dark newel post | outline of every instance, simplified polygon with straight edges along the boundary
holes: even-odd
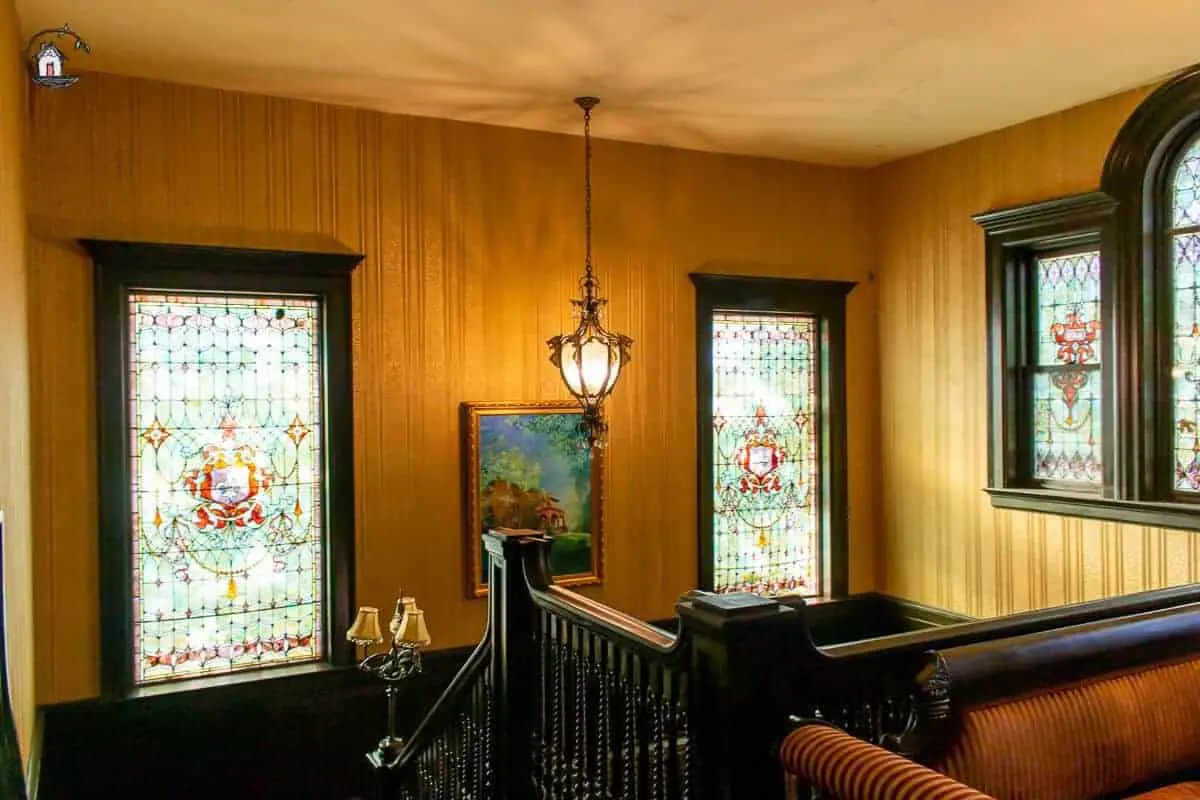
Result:
[[[493,702],[491,741],[495,794],[501,800],[532,800],[535,795],[532,776],[534,723],[538,710],[538,648],[535,639],[537,611],[531,597],[525,574],[525,560],[549,543],[536,531],[494,530],[483,535],[488,558],[489,618],[492,647],[490,670]]]
[[[784,796],[783,779],[777,755],[786,717],[778,706],[787,695],[783,672],[789,669],[788,637],[802,622],[799,614],[775,601],[744,593],[718,595],[695,592],[681,600],[677,607],[682,626],[692,638],[692,665],[695,695],[700,701],[694,711],[703,777],[698,793],[699,800],[736,800]]]

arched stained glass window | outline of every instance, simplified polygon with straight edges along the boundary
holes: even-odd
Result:
[[[1125,121],[1108,151],[1098,190],[974,215],[985,233],[988,278],[989,422],[989,498],[996,507],[1083,517],[1171,529],[1200,530],[1200,272],[1200,64],[1178,72],[1149,93]]]
[[[1173,299],[1171,332],[1173,345],[1171,377],[1173,407],[1175,491],[1191,493],[1200,493],[1200,138],[1196,138],[1182,151],[1168,187],[1169,224],[1167,252],[1169,256],[1171,290]]]

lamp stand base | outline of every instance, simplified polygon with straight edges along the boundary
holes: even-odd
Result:
[[[393,800],[399,796],[399,788],[398,775],[396,770],[403,747],[403,740],[397,737],[387,736],[381,740],[376,748],[365,755],[374,775],[375,791],[374,796],[375,800]]]
[[[367,758],[375,769],[387,769],[394,765],[404,748],[404,740],[398,737],[386,736],[378,742],[376,749],[367,754]]]

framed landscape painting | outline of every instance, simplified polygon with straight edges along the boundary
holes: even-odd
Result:
[[[487,594],[485,554],[481,536],[487,529],[504,528],[539,530],[551,539],[550,568],[557,584],[570,585],[599,584],[603,576],[603,463],[599,452],[589,453],[585,435],[578,430],[583,417],[579,405],[569,402],[503,403],[469,402],[462,404],[466,499],[466,550],[468,557],[468,595],[477,598]]]

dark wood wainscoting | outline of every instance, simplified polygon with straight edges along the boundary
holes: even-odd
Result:
[[[386,732],[386,703],[383,683],[354,669],[333,669],[326,671],[110,701],[96,700],[55,705],[41,708],[42,746],[37,797],[41,800],[78,800],[82,798],[169,798],[173,799],[306,798],[329,800],[371,797],[373,779],[365,755]],[[396,724],[401,736],[412,732],[467,658],[470,648],[431,651],[424,658],[424,673],[402,684]]]

